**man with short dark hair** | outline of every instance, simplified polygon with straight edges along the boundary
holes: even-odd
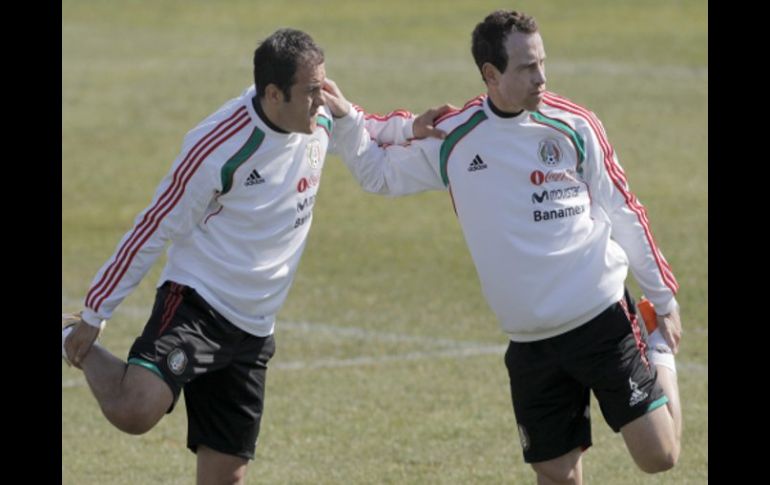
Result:
[[[407,146],[382,147],[368,139],[363,117],[351,110],[356,126],[360,144],[349,144],[341,150],[347,166],[368,192],[400,196],[426,190],[449,190],[486,298],[510,340],[505,359],[525,461],[532,464],[540,483],[582,483],[581,455],[591,444],[589,399],[592,389],[612,430],[621,432],[633,459],[643,471],[653,473],[673,467],[679,456],[682,424],[674,360],[682,331],[675,294],[679,286],[652,236],[646,210],[630,190],[625,175],[600,121],[593,113],[567,99],[545,90],[545,50],[535,19],[515,11],[496,11],[487,16],[472,32],[472,52],[488,92],[469,101],[465,106],[436,120],[436,127],[447,132],[445,140],[424,139]],[[639,322],[633,301],[624,286],[629,267],[657,313],[649,339]],[[347,106],[338,92],[332,102],[341,110]]]
[[[273,336],[276,315],[284,303],[305,246],[327,148],[358,141],[335,134],[335,117],[347,114],[325,107],[330,82],[326,77],[323,52],[305,32],[282,28],[264,40],[254,52],[254,85],[225,104],[186,135],[181,152],[157,190],[150,206],[136,217],[134,227],[123,237],[114,253],[95,276],[85,299],[85,309],[79,314],[62,314],[62,355],[66,361],[83,370],[89,386],[107,419],[120,430],[137,435],[148,431],[171,409],[184,389],[188,420],[187,446],[197,454],[197,481],[201,484],[243,482],[248,461],[253,458],[261,421],[267,364],[276,349]],[[130,350],[127,363],[93,342],[117,306],[133,290],[160,255],[167,241],[171,242],[150,319]],[[447,108],[429,110],[416,120],[404,110],[385,117],[367,117],[367,130],[381,142],[402,143],[413,136],[440,135],[428,122]]]

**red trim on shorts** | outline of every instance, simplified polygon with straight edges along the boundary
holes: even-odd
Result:
[[[182,301],[182,294],[183,286],[173,282],[171,282],[171,289],[165,301],[164,312],[161,321],[161,326],[158,332],[159,337],[163,332],[171,322],[172,318]]]
[[[629,310],[625,297],[624,296],[619,302],[630,322],[636,343],[636,345],[640,352],[641,356],[643,362],[649,370],[650,366],[647,356],[647,348],[646,343],[642,338],[638,321],[636,314],[632,314]]]

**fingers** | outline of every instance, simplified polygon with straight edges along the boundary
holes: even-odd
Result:
[[[334,101],[340,96],[337,94],[338,90],[333,80],[327,78],[324,81],[321,88],[322,88],[321,94],[326,104]]]
[[[89,325],[81,321],[75,325],[72,331],[67,338],[65,342],[65,350],[72,365],[81,370],[83,361],[90,350],[99,334],[100,329]]]
[[[436,111],[436,113],[433,119],[440,117],[449,112],[458,110],[458,108],[451,104],[447,103],[433,108],[431,109]]]
[[[336,82],[335,82],[330,78],[326,78],[324,79],[324,83],[323,85],[325,89],[337,89],[337,87]]]
[[[350,103],[346,100],[338,87],[334,81],[328,78],[325,78],[322,87],[321,94],[324,104],[329,107],[335,117],[344,117],[350,111]]]
[[[333,80],[328,78],[325,78],[321,88],[324,93],[329,93],[337,97],[343,97],[339,88]]]
[[[419,139],[429,137],[441,139],[445,139],[447,135],[445,131],[435,127],[435,121],[442,116],[458,109],[451,104],[447,103],[442,105],[436,106],[428,109],[416,118],[413,127],[414,136]]]
[[[671,314],[658,317],[658,327],[664,339],[675,355],[678,351],[681,338],[681,324],[677,316]]]
[[[324,89],[321,93],[322,98],[325,105],[328,105],[336,101],[337,99],[333,94],[328,91]]]
[[[426,128],[427,134],[428,137],[432,137],[440,139],[445,139],[447,135],[446,132],[440,129],[436,128],[432,125],[428,125]]]
[[[663,338],[671,349],[674,354],[676,354],[678,350],[678,343],[670,329],[666,328],[662,333]]]

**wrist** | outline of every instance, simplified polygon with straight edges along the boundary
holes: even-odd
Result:
[[[334,110],[329,109],[332,113],[333,118],[338,119],[343,118],[349,115],[352,108],[352,104],[346,101],[345,101],[342,107],[343,113],[338,115],[338,114],[334,112]]]
[[[656,314],[659,316],[663,316],[668,315],[675,311],[679,313],[679,305],[676,299],[672,298],[667,304],[659,306],[656,305],[655,308]]]
[[[403,135],[405,140],[411,140],[415,138],[413,129],[415,118],[411,117],[411,118],[407,119],[403,127]]]
[[[81,318],[84,322],[90,326],[101,329],[105,325],[106,321],[100,317],[94,312],[91,309],[85,308],[82,313]]]

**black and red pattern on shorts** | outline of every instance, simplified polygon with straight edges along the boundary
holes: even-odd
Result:
[[[617,433],[622,426],[645,414],[665,400],[654,367],[650,367],[646,357],[646,330],[639,327],[633,300],[626,290],[624,297],[588,322],[566,333],[542,340],[529,342],[510,342],[505,358],[509,376],[511,394],[525,461],[529,463],[544,461],[559,457],[576,448],[585,449],[591,445],[590,404],[590,393],[594,392],[606,422]]]
[[[236,327],[212,307],[192,288],[168,280],[158,288],[152,313],[142,333],[135,341],[129,353],[129,364],[139,365],[155,373],[169,385],[174,397],[168,412],[172,411],[181,392],[184,391],[188,422],[188,447],[195,452],[200,444],[217,451],[249,459],[253,458],[262,415],[267,364],[275,352],[275,343],[272,335],[261,337],[250,334]]]

